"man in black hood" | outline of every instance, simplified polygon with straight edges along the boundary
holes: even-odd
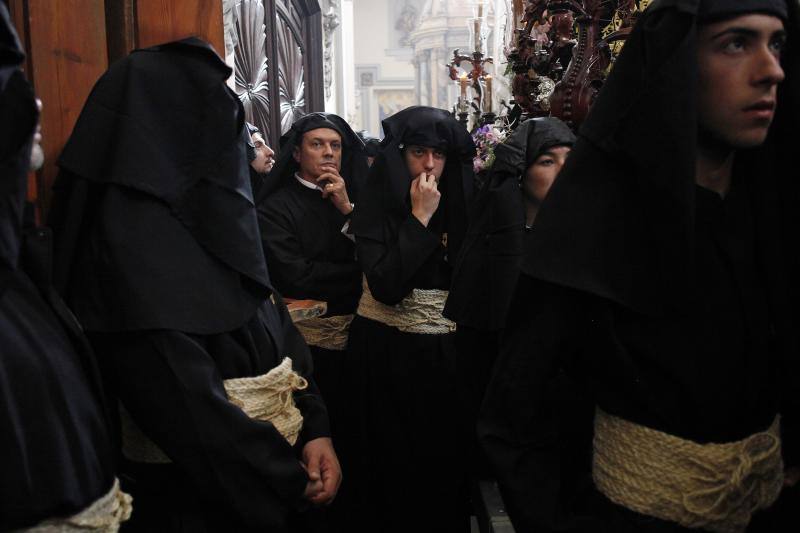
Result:
[[[250,169],[251,185],[254,195],[258,195],[257,194],[265,177],[272,169],[275,163],[274,155],[274,151],[267,145],[261,132],[256,126],[250,123],[245,123],[246,127],[242,134],[245,138],[247,157],[250,164]]]
[[[285,297],[302,300],[308,299],[326,302],[327,311],[324,316],[298,321],[297,326],[310,348],[314,361],[315,377],[325,398],[338,451],[346,468],[348,434],[343,429],[343,420],[348,411],[344,403],[344,359],[349,329],[361,292],[361,270],[355,256],[355,244],[348,230],[359,183],[364,181],[368,170],[363,144],[358,136],[342,118],[332,114],[312,113],[298,119],[281,139],[281,154],[273,171],[266,180],[257,200],[259,221],[266,258],[276,287]],[[329,521],[337,522],[346,502],[340,498],[329,512]],[[346,501],[346,484],[342,495]]]
[[[353,223],[359,261],[365,274],[364,290],[351,329],[348,350],[348,377],[361,424],[352,430],[360,446],[355,450],[360,463],[350,466],[361,496],[359,517],[364,531],[415,531],[419,520],[408,510],[427,501],[432,509],[425,521],[429,531],[468,531],[462,450],[456,431],[457,412],[454,337],[455,324],[441,316],[451,279],[451,258],[455,258],[466,231],[466,212],[472,196],[474,143],[466,130],[444,110],[414,106],[399,112],[384,121],[385,139],[359,200]]]
[[[24,56],[5,5],[0,3],[0,120],[0,391],[0,455],[4,458],[0,480],[0,530],[7,531],[32,528],[36,531],[116,531],[131,512],[130,497],[121,492],[114,476],[113,451],[103,392],[93,354],[79,326],[53,288],[50,267],[50,232],[43,228],[27,228],[24,223],[25,200],[31,151],[38,115],[33,92],[20,69]]]
[[[262,248],[243,139],[244,113],[237,96],[224,84],[231,71],[205,42],[193,38],[139,50],[113,65],[95,86],[62,154],[51,219],[56,230],[57,283],[86,329],[96,351],[111,393],[119,399],[122,440],[122,472],[138,506],[129,527],[135,531],[290,531],[293,512],[310,503],[325,504],[334,498],[341,475],[331,443],[325,406],[312,379],[312,360],[278,293],[273,290]]]
[[[495,148],[495,160],[485,184],[476,197],[468,230],[453,273],[453,279],[444,314],[459,325],[456,333],[460,395],[466,417],[465,424],[468,439],[474,448],[472,466],[475,473],[481,477],[488,475],[485,460],[477,448],[475,422],[496,358],[500,332],[504,324],[518,278],[524,250],[524,240],[536,214],[575,140],[575,134],[558,118],[544,117],[529,120],[520,125],[504,142]]]
[[[483,408],[479,432],[499,478],[508,510],[518,531],[680,532],[685,531],[788,531],[792,526],[773,517],[781,512],[794,513],[799,456],[797,269],[800,231],[796,209],[798,185],[791,174],[795,159],[792,138],[800,116],[798,105],[800,11],[796,0],[696,1],[661,0],[653,3],[639,20],[587,120],[565,166],[536,219],[511,307],[499,359]],[[559,477],[560,407],[549,404],[547,383],[560,371],[578,381],[596,404],[592,457],[571,457],[571,461],[591,461],[593,490],[579,495]]]

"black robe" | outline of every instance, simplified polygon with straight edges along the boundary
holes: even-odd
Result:
[[[328,199],[322,197],[321,191],[303,186],[292,176],[289,182],[263,202],[259,208],[259,221],[269,269],[276,288],[287,298],[320,300],[328,303],[328,316],[351,314],[355,311],[361,292],[361,271],[355,256],[355,244],[341,232],[348,220]]]
[[[407,332],[358,315],[351,326],[348,350],[348,375],[359,419],[353,430],[357,444],[354,451],[360,462],[353,467],[351,476],[356,476],[359,508],[365,510],[356,517],[359,531],[411,531],[424,527],[430,531],[464,531],[469,528],[464,463],[466,455],[461,442],[463,424],[457,396],[454,334],[420,334]],[[471,200],[473,143],[466,130],[442,110],[413,106],[384,121],[383,149],[370,170],[370,175],[354,214],[357,254],[371,293],[377,301],[387,305],[397,304],[414,289],[449,290],[452,272],[451,265],[465,234],[467,206]],[[448,157],[437,187],[442,194],[438,208],[426,227],[411,214],[410,189],[412,179],[403,156],[403,147],[413,145],[440,148]],[[412,510],[421,505],[430,506],[423,526]]]
[[[308,478],[298,459],[300,447],[313,438],[330,436],[325,407],[311,377],[310,359],[304,341],[294,327],[283,302],[266,302],[246,324],[232,331],[213,335],[194,335],[176,331],[163,331],[92,334],[92,342],[103,358],[103,369],[110,387],[138,425],[173,460],[174,464],[146,464],[125,460],[122,465],[125,486],[136,502],[130,528],[137,531],[156,531],[169,516],[169,531],[282,531],[290,529],[292,515],[303,507],[301,497]],[[227,399],[222,380],[261,375],[278,365],[285,356],[292,357],[294,369],[309,380],[309,389],[296,393],[295,400],[304,417],[303,429],[294,449],[272,424],[251,419]]]
[[[351,326],[348,350],[348,369],[353,382],[353,397],[361,400],[352,404],[360,413],[354,432],[357,443],[353,454],[361,459],[350,475],[357,475],[360,531],[409,531],[419,527],[419,518],[413,510],[430,501],[431,509],[425,521],[432,531],[465,531],[467,515],[464,500],[465,454],[458,437],[461,431],[456,383],[456,357],[453,334],[423,334],[409,333],[357,315]],[[385,244],[359,237],[357,249],[373,298],[390,306],[399,302],[414,288],[447,290],[451,272],[436,215],[427,229],[411,213],[393,231],[396,238]]]
[[[103,399],[93,354],[73,317],[49,285],[38,286],[25,271],[18,270],[8,279],[0,298],[0,387],[3,398],[0,409],[0,448],[4,461],[0,483],[0,531],[33,526],[47,519],[67,517],[83,510],[110,490],[114,479],[113,451]],[[40,229],[29,238],[48,244],[50,235]]]
[[[266,198],[259,206],[259,221],[267,262],[276,288],[287,298],[320,300],[327,303],[327,317],[354,314],[361,292],[361,269],[355,257],[355,244],[341,232],[348,220],[328,199],[322,197],[320,190],[313,190],[300,184],[292,175],[277,192]],[[313,345],[309,347],[314,363],[314,377],[325,399],[336,449],[343,471],[349,471],[350,453],[350,435],[346,430],[348,413],[345,350],[332,350]],[[336,499],[323,521],[333,532],[345,523],[349,513],[354,512],[349,503],[352,482],[346,475]]]
[[[518,532],[541,531],[675,532],[688,531],[680,526],[636,514],[609,502],[593,490],[588,476],[591,457],[592,411],[564,412],[571,403],[552,401],[560,371],[576,381],[586,396],[607,413],[699,443],[737,441],[768,428],[782,403],[780,381],[783,366],[776,350],[774,307],[769,304],[766,272],[772,268],[758,238],[768,231],[754,216],[752,191],[739,181],[724,200],[711,191],[697,187],[695,258],[696,283],[692,314],[668,318],[647,317],[605,299],[522,276],[512,306],[498,364],[484,406],[480,427],[483,442],[497,471],[505,502]],[[757,517],[750,531],[781,531],[769,516]]]
[[[38,117],[33,92],[19,68],[24,58],[6,7],[0,3],[0,117],[0,231],[0,398],[0,458],[0,532],[31,527],[45,520],[68,517],[82,511],[110,490],[114,481],[113,454],[103,396],[93,355],[79,325],[53,289],[51,281],[51,234],[42,228],[24,231],[23,216],[32,141]]]
[[[312,360],[279,295],[272,289],[263,253],[242,135],[244,113],[238,98],[224,83],[231,71],[205,42],[189,39],[138,51],[118,62],[97,82],[62,156],[51,217],[57,235],[58,283],[92,339],[110,392],[141,429],[173,461],[169,464],[122,461],[123,485],[135,494],[131,531],[289,531],[292,512],[301,504],[307,478],[298,453],[309,440],[330,435],[325,407],[312,378]],[[263,376],[288,356],[294,369],[308,380],[309,388],[293,393],[305,426],[294,449],[270,423],[252,419],[226,398],[223,379]],[[205,113],[190,113],[174,106],[176,99]],[[98,158],[94,149],[101,140],[106,157]],[[186,132],[199,133],[187,143]]]

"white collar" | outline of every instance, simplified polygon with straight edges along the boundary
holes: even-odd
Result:
[[[295,177],[298,182],[304,186],[312,190],[322,190],[318,185],[312,184],[309,182],[300,177],[299,173],[295,173]]]

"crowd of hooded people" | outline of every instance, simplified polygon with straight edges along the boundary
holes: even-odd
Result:
[[[800,219],[795,130],[800,121],[800,6],[796,0],[661,0],[642,14],[578,135],[557,118],[527,119],[498,147],[489,174],[476,181],[472,136],[446,111],[422,106],[405,109],[384,120],[382,141],[357,133],[337,115],[312,112],[296,121],[272,150],[225,82],[231,71],[206,43],[193,38],[135,51],[111,67],[96,84],[61,155],[47,227],[36,227],[26,206],[26,181],[37,140],[37,101],[21,70],[24,56],[4,5],[0,3],[0,447],[0,531],[59,532],[467,532],[478,502],[475,480],[496,480],[515,531],[605,533],[794,532],[800,523],[800,315]],[[292,318],[290,307],[310,300],[319,312]]]

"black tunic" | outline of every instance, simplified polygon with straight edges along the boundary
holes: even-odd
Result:
[[[421,526],[414,509],[430,505],[426,521],[432,531],[464,531],[467,514],[463,506],[463,451],[457,437],[459,429],[454,340],[454,334],[423,334],[409,333],[357,315],[351,327],[348,351],[349,367],[360,402],[361,423],[355,430],[358,443],[356,454],[362,459],[351,474],[357,476],[362,531],[410,531]],[[445,258],[446,251],[434,217],[428,229],[410,214],[396,229],[396,239],[386,244],[358,238],[358,254],[374,298],[385,304],[398,304],[413,288],[430,289],[448,289],[451,269]]]
[[[124,486],[135,492],[133,531],[288,531],[291,510],[299,504],[308,479],[299,460],[299,448],[311,439],[329,436],[324,405],[313,381],[311,358],[279,295],[272,289],[263,252],[242,136],[244,113],[239,99],[224,83],[231,71],[205,42],[189,39],[137,51],[117,63],[98,81],[62,155],[51,217],[57,230],[58,282],[90,335],[113,395],[122,403],[135,423],[171,458],[172,465],[122,463]],[[309,389],[293,394],[305,427],[295,451],[269,422],[253,420],[226,398],[223,379],[262,376],[286,358],[291,357],[294,369],[309,380]],[[199,133],[187,143],[187,132]],[[106,143],[97,153],[97,142]]]
[[[348,219],[327,199],[322,197],[321,191],[303,186],[293,177],[282,188],[268,198],[259,208],[259,221],[269,269],[276,288],[287,298],[320,300],[328,303],[328,316],[351,314],[355,311],[361,291],[361,271],[355,256],[355,244],[341,232]]]
[[[309,440],[329,435],[325,408],[313,382],[309,379],[309,389],[295,393],[295,400],[304,417],[303,429],[295,450],[271,424],[252,419],[227,399],[222,380],[265,374],[285,357],[292,357],[295,370],[309,378],[311,369],[306,346],[294,327],[283,304],[266,302],[252,319],[234,331],[213,335],[193,335],[175,331],[158,331],[91,335],[93,342],[103,357],[104,369],[110,385],[132,417],[147,435],[174,460],[174,465],[147,465],[126,460],[121,468],[126,484],[137,503],[130,527],[138,531],[152,531],[163,526],[165,517],[169,517],[175,530],[198,531],[283,531],[288,529],[291,512],[299,508],[307,477],[298,459],[298,449]]]
[[[736,183],[724,201],[717,194],[698,187],[695,245],[695,296],[692,314],[659,319],[642,315],[604,299],[523,276],[514,301],[497,368],[483,410],[479,433],[497,471],[507,507],[518,531],[684,531],[681,527],[631,513],[588,491],[588,467],[567,480],[558,470],[560,454],[566,446],[573,456],[561,459],[589,466],[592,411],[566,416],[560,403],[549,397],[560,370],[569,374],[601,409],[625,419],[700,443],[736,441],[768,428],[779,409],[777,374],[782,370],[772,345],[771,312],[767,302],[762,265],[756,249],[756,226],[744,184]]]
[[[276,288],[288,298],[321,300],[327,303],[327,316],[354,314],[361,292],[362,273],[355,257],[355,244],[341,232],[348,220],[328,199],[323,198],[319,189],[311,189],[300,184],[294,176],[289,176],[279,190],[268,197],[259,205],[259,223],[268,264]],[[349,471],[351,449],[347,418],[352,410],[348,408],[345,356],[345,350],[332,350],[317,346],[309,346],[314,361],[314,377],[324,398],[328,410],[334,443],[343,471]],[[350,508],[351,481],[346,474],[335,502],[325,513],[329,530],[334,531],[343,528],[348,514],[356,511]]]
[[[32,142],[38,118],[34,94],[20,69],[24,56],[5,4],[0,4],[0,177],[0,458],[0,532],[30,527],[46,520],[70,516],[83,510],[110,490],[114,481],[113,456],[103,398],[92,353],[76,321],[56,294],[51,282],[50,233],[42,229],[24,231],[24,212]]]
[[[362,508],[358,531],[416,531],[422,526],[413,510],[421,505],[430,506],[423,526],[430,531],[465,531],[468,527],[464,457],[456,383],[456,361],[453,334],[421,334],[406,332],[357,315],[351,327],[348,351],[348,374],[360,419],[353,431],[359,444],[355,452],[361,461],[353,470]],[[354,215],[357,255],[373,298],[386,305],[395,305],[415,289],[449,289],[452,274],[451,263],[463,240],[474,177],[471,162],[476,149],[469,134],[444,111],[425,107],[410,107],[385,120],[383,149],[370,170],[370,175]],[[411,212],[410,187],[413,180],[403,155],[403,147],[415,145],[442,149],[448,157],[437,185],[441,194],[439,206],[426,228]]]
[[[109,491],[114,479],[113,454],[97,382],[92,382],[92,353],[67,332],[81,333],[68,313],[60,317],[44,299],[39,289],[24,272],[17,272],[9,281],[0,299],[0,387],[3,399],[0,403],[0,447],[4,461],[0,483],[0,531],[29,527],[47,519],[70,516],[82,510]]]

